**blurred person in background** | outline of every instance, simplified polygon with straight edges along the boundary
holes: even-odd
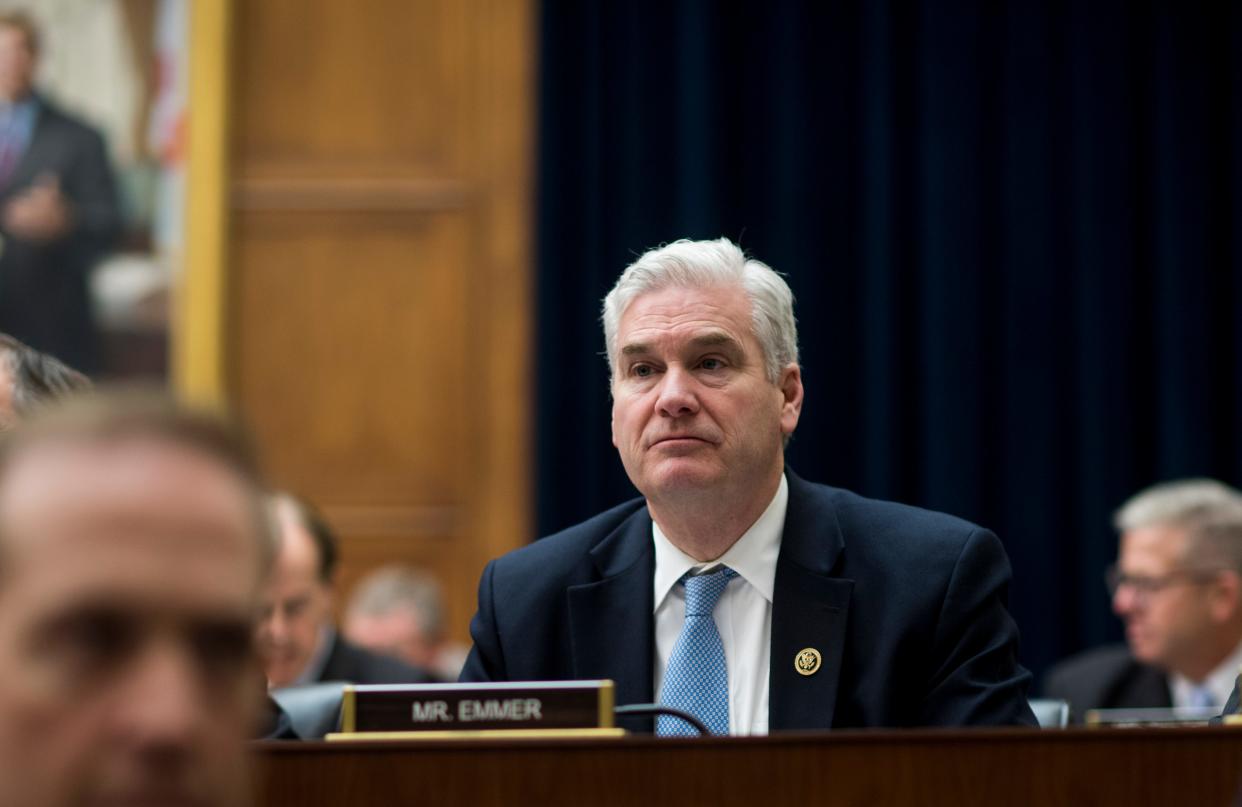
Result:
[[[362,684],[423,683],[435,680],[428,672],[393,658],[369,652],[345,640],[335,628],[331,614],[339,543],[326,521],[306,502],[284,493],[270,499],[269,509],[277,525],[278,547],[275,565],[265,593],[258,632],[258,643],[271,689],[315,683],[337,681]]]
[[[97,369],[97,338],[88,293],[88,275],[93,266],[111,249],[121,230],[122,219],[115,183],[101,135],[87,124],[63,112],[33,87],[39,52],[39,34],[29,17],[19,12],[0,12],[0,328],[36,349],[53,355],[89,374]]]
[[[442,680],[455,682],[460,672],[469,648],[451,642],[446,633],[444,606],[441,587],[431,575],[411,567],[389,566],[374,570],[355,586],[345,613],[344,632],[349,640],[363,648],[400,659],[429,671]]]
[[[1211,479],[1191,479],[1158,484],[1135,495],[1117,511],[1114,522],[1121,535],[1118,561],[1107,574],[1115,612],[1126,625],[1126,644],[1093,649],[1059,663],[1046,674],[1044,696],[1067,700],[1077,721],[1089,710],[1121,708],[1202,707],[1219,711],[1232,689],[1242,661],[1242,493]]]
[[[11,428],[20,420],[29,416],[41,405],[74,393],[90,391],[92,384],[86,376],[67,366],[56,358],[33,349],[7,334],[0,333],[0,431]]]
[[[187,804],[228,807],[250,801],[244,740],[256,733],[264,714],[252,625],[273,550],[256,466],[245,445],[218,420],[156,399],[106,399],[88,396],[43,410],[0,438],[0,747],[0,806]]]

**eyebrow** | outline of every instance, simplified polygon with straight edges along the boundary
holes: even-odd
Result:
[[[688,347],[699,348],[724,346],[740,350],[741,346],[736,339],[722,331],[712,331],[693,338],[688,342]],[[620,349],[621,356],[643,355],[652,352],[651,344],[640,342],[627,344]]]

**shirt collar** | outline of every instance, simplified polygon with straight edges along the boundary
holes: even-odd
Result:
[[[0,117],[10,125],[15,125],[19,120],[24,123],[32,121],[39,107],[39,100],[32,92],[15,102],[6,102],[0,101]]]
[[[1239,676],[1239,670],[1242,666],[1242,643],[1240,643],[1228,657],[1210,673],[1204,681],[1197,683],[1192,682],[1185,676],[1175,672],[1170,675],[1170,682],[1175,694],[1175,702],[1185,702],[1192,691],[1200,686],[1206,686],[1211,692],[1217,704],[1224,704],[1228,699]]]
[[[783,473],[776,493],[766,509],[751,527],[718,559],[708,562],[700,562],[685,554],[670,541],[654,521],[652,527],[655,555],[654,596],[653,611],[658,609],[678,581],[689,571],[700,572],[723,565],[732,569],[757,590],[770,604],[773,599],[775,574],[788,501],[788,483]]]

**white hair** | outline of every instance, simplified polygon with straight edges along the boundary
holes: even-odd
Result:
[[[434,577],[427,573],[411,567],[392,565],[374,570],[356,585],[346,610],[348,615],[371,616],[384,616],[396,612],[403,612],[415,618],[427,639],[434,642],[439,641],[445,632],[445,611],[441,587]]]
[[[617,334],[621,317],[630,304],[640,295],[665,288],[703,288],[721,286],[736,286],[744,290],[751,305],[754,334],[763,351],[766,375],[773,384],[778,383],[782,369],[798,361],[797,331],[793,309],[794,295],[781,275],[762,262],[747,258],[739,247],[726,238],[701,241],[680,240],[646,252],[626,268],[603,302],[602,321],[610,370],[615,378],[617,363]]]
[[[1114,514],[1114,525],[1121,532],[1155,526],[1169,526],[1184,530],[1188,536],[1185,561],[1223,563],[1230,568],[1242,570],[1242,493],[1216,480],[1197,478],[1161,483],[1143,490],[1126,501]]]

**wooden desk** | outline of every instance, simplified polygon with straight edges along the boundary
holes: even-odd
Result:
[[[497,741],[474,743],[261,743],[255,745],[259,807],[296,807],[431,804],[462,805],[680,805],[696,804],[798,807],[821,804],[874,805],[1229,805],[1237,795],[1242,767],[1242,728],[978,730],[964,731],[851,732],[694,740],[658,740],[648,737],[585,741]],[[693,785],[694,799],[684,796]]]

